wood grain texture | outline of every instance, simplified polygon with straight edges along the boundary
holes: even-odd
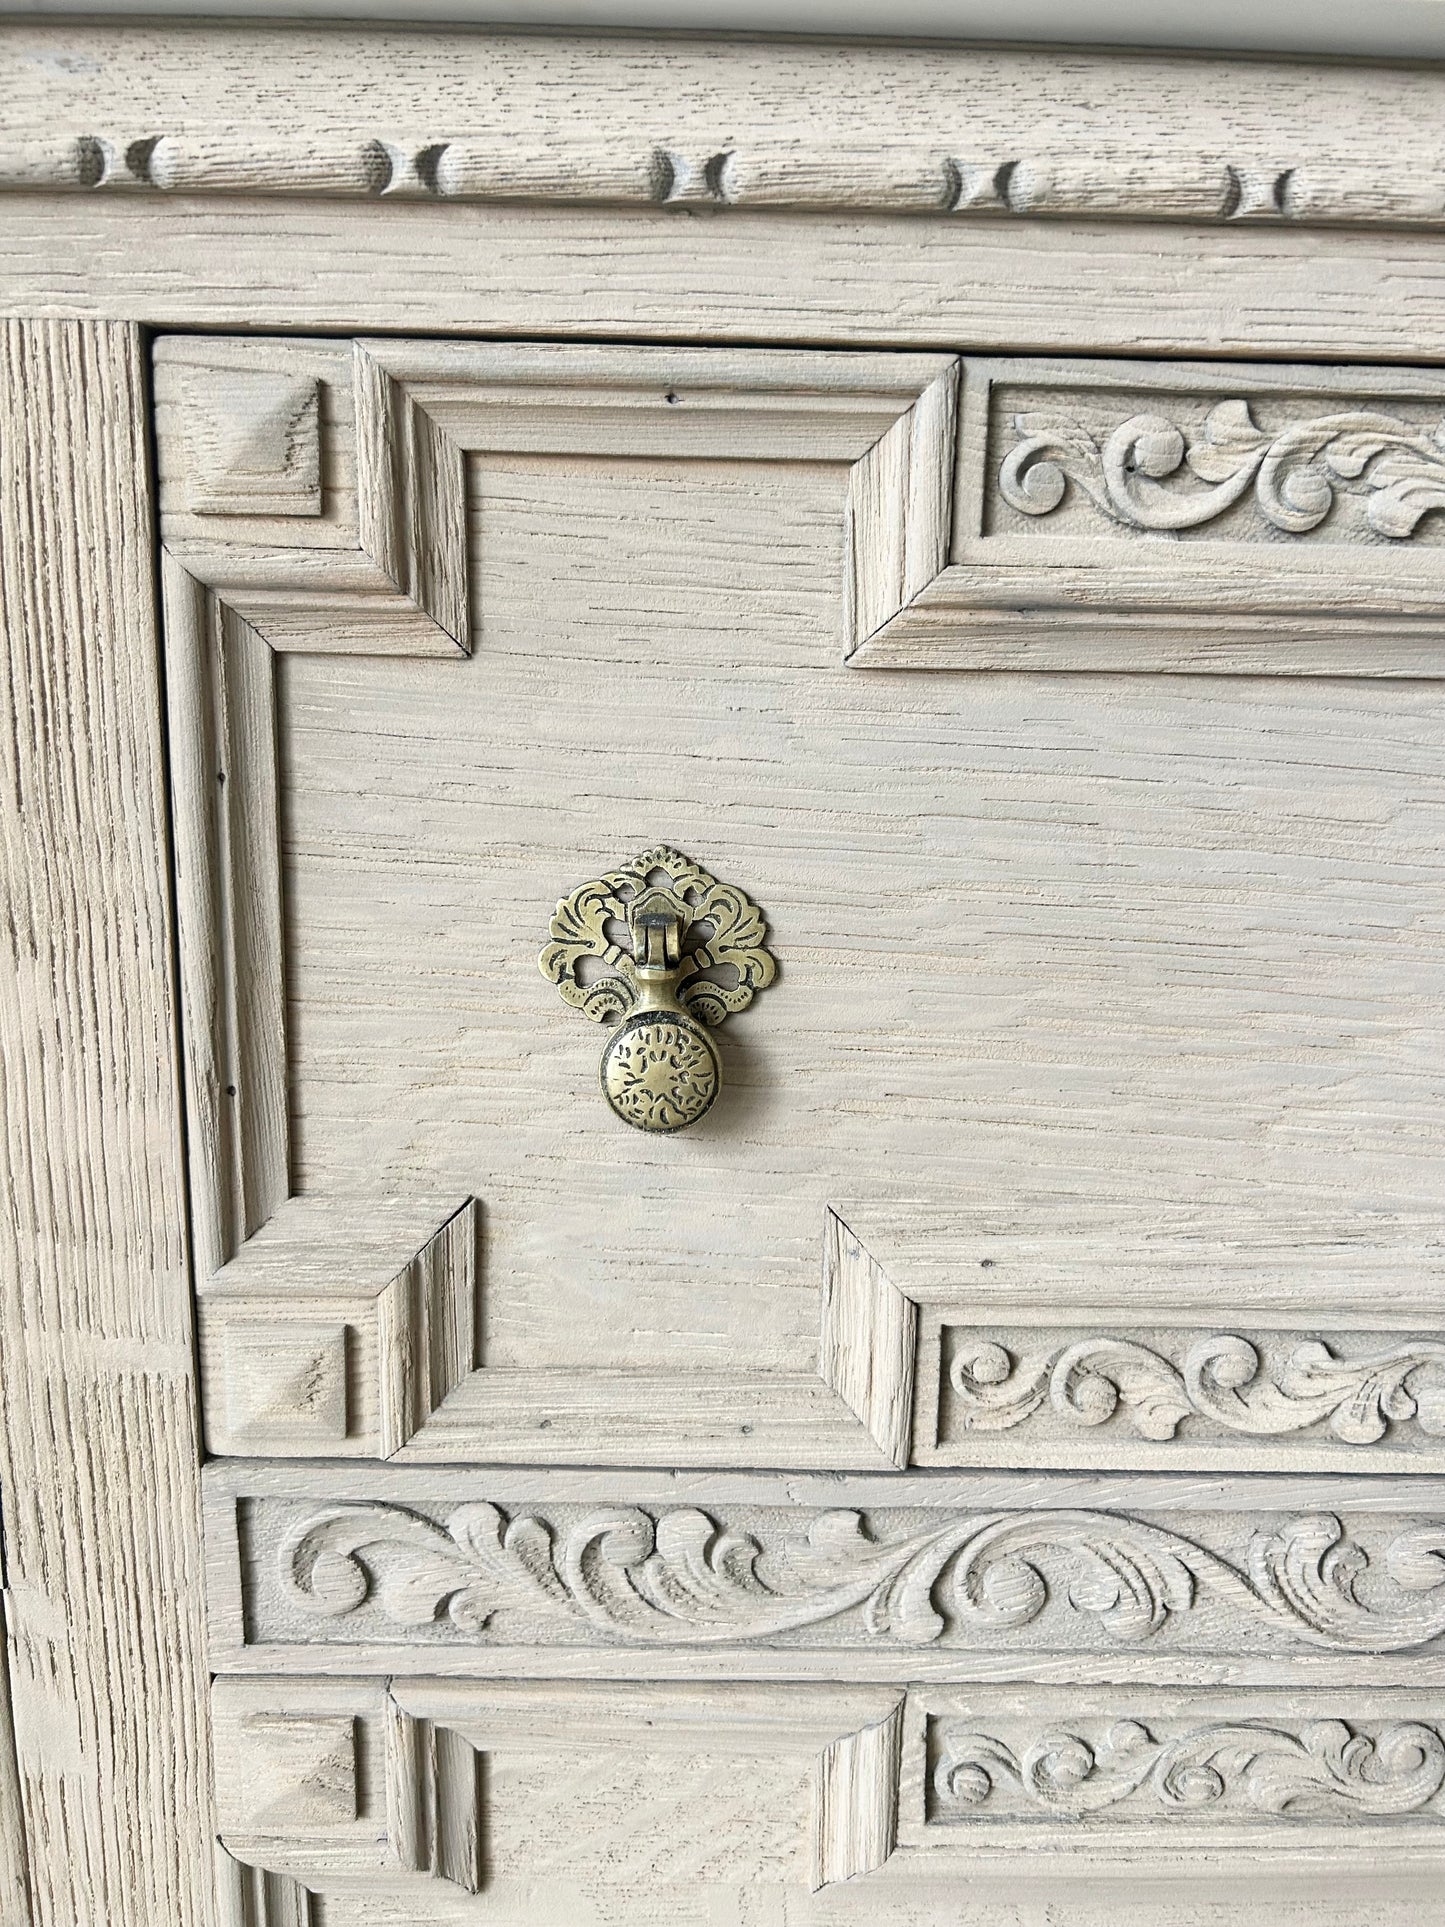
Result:
[[[908,1464],[914,1433],[914,1381],[918,1341],[916,1305],[897,1288],[836,1212],[829,1208],[824,1217],[822,1315],[819,1348],[819,1374],[853,1409],[896,1467]]]
[[[819,1234],[826,1205],[959,1209],[963,1243],[942,1239],[935,1264],[970,1297],[981,1256],[967,1217],[996,1199],[1025,1245],[1032,1214],[1065,1241],[1044,1284],[1061,1297],[1144,1231],[1122,1306],[1136,1319],[1159,1248],[1148,1219],[1177,1208],[1200,1251],[1260,1229],[1260,1259],[1233,1272],[1257,1311],[1274,1252],[1303,1225],[1345,1227],[1343,1254],[1321,1262],[1313,1235],[1290,1264],[1281,1329],[1354,1318],[1375,1289],[1348,1294],[1349,1220],[1370,1225],[1371,1273],[1400,1294],[1382,1328],[1432,1329],[1407,1270],[1428,1248],[1438,1152],[1430,1073],[1435,1034],[1438,706],[1428,684],[1356,681],[855,674],[838,663],[837,596],[846,477],[841,465],[549,454],[474,457],[470,474],[481,622],[475,656],[453,665],[287,661],[282,729],[299,1181],[315,1190],[396,1189],[421,1169],[481,1198],[487,1211],[485,1366],[406,1450],[456,1457],[472,1425],[489,1458],[588,1455],[584,1432],[560,1420],[570,1371],[579,1408],[603,1373],[693,1387],[817,1371]],[[534,967],[560,887],[662,835],[726,868],[765,910],[782,965],[777,986],[720,1034],[729,1074],[714,1122],[661,1147],[610,1127],[595,1095],[596,1049]],[[860,1220],[857,1234],[905,1296],[911,1279]],[[517,1430],[511,1446],[489,1416],[494,1386]],[[1092,1256],[1066,1250],[1071,1209]],[[1204,1276],[1192,1306],[1213,1315]]]
[[[689,220],[685,232],[671,213],[401,202],[264,203],[0,196],[0,310],[135,319],[160,326],[286,329],[413,333],[424,314],[428,329],[460,335],[850,346],[1011,353],[1092,353],[1340,359],[1415,365],[1445,356],[1444,267],[1435,237],[1408,233],[1292,232],[1234,226],[1209,238],[1185,226],[999,222],[925,228],[909,217],[750,213],[737,221]]]
[[[292,1198],[284,1201],[229,1262],[201,1283],[198,1316],[205,1435],[211,1451],[389,1458],[419,1429],[477,1364],[477,1212],[471,1199],[387,1199],[364,1194],[348,1199]]]
[[[10,1203],[0,1235],[0,1328],[4,1342],[0,1467],[6,1502],[10,1668],[35,1921],[46,1927],[139,1927],[210,1920],[209,1805],[200,1618],[198,1472],[185,1252],[178,1092],[141,346],[130,326],[8,323],[0,363],[0,515],[8,689],[3,859],[7,900],[3,1060]]]
[[[832,1742],[820,1757],[815,1770],[811,1883],[814,1891],[836,1881],[848,1880],[876,1871],[890,1856],[896,1844],[904,1711],[902,1698],[886,1718]]]
[[[0,1588],[0,1919],[15,1923],[15,1927],[31,1927],[32,1917],[29,1894],[28,1853],[25,1835],[9,1682],[9,1651],[5,1631],[4,1594]]]
[[[1443,84],[1430,68],[1125,54],[880,46],[774,45],[610,37],[258,27],[99,26],[81,35],[67,24],[16,24],[7,34],[4,85],[12,107],[0,159],[0,187],[94,195],[262,195],[614,202],[676,210],[861,210],[964,221],[1008,215],[1280,224],[1445,224],[1438,126]],[[1330,133],[1343,127],[1352,141],[1344,155]]]

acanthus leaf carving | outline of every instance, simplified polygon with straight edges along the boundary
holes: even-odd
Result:
[[[1207,1421],[1235,1434],[1267,1439],[1325,1426],[1341,1444],[1364,1446],[1383,1441],[1394,1427],[1412,1423],[1429,1438],[1445,1436],[1445,1343],[1411,1339],[1347,1359],[1318,1338],[1296,1342],[1271,1370],[1257,1342],[1236,1333],[1206,1334],[1187,1343],[1179,1362],[1139,1340],[1106,1334],[1078,1340],[1060,1349],[1019,1356],[994,1338],[971,1334],[957,1345],[948,1368],[956,1424],[966,1432],[998,1432],[1021,1424],[1046,1406],[1061,1419],[1092,1428],[1122,1414],[1140,1437],[1154,1441],[1171,1439],[1185,1421]]]
[[[1413,536],[1425,514],[1445,506],[1445,421],[1429,433],[1387,414],[1362,410],[1305,418],[1272,433],[1256,425],[1247,400],[1233,397],[1212,407],[1197,431],[1154,411],[1132,415],[1103,435],[1083,423],[1034,411],[1014,416],[1015,443],[1000,463],[998,486],[1005,503],[1029,517],[1047,516],[1062,505],[1072,483],[1112,520],[1138,532],[1175,533],[1214,521],[1253,490],[1257,510],[1274,529],[1293,535],[1308,533],[1328,519],[1340,492],[1365,495],[1365,523],[1374,534],[1398,541]],[[1186,473],[1208,485],[1202,489],[1179,485]]]
[[[285,1598],[311,1615],[336,1620],[367,1604],[403,1629],[442,1622],[463,1639],[482,1640],[496,1615],[520,1607],[530,1629],[574,1643],[605,1642],[685,1647],[766,1641],[857,1613],[854,1641],[906,1647],[1006,1638],[1053,1609],[1060,1634],[1083,1616],[1122,1644],[1160,1636],[1203,1607],[1225,1607],[1239,1622],[1334,1651],[1387,1652],[1419,1647],[1445,1635],[1445,1529],[1429,1524],[1398,1533],[1375,1562],[1332,1513],[1309,1514],[1253,1537],[1243,1567],[1181,1534],[1145,1520],[1100,1511],[1048,1510],[955,1516],[933,1529],[883,1541],[854,1510],[815,1514],[803,1533],[769,1539],[727,1526],[699,1508],[604,1507],[561,1522],[474,1502],[451,1509],[440,1523],[406,1507],[378,1503],[331,1506],[295,1525],[277,1546],[278,1573]]]
[[[1049,1730],[1022,1749],[997,1734],[943,1722],[930,1784],[931,1819],[953,1823],[987,1815],[1001,1793],[1017,1795],[1015,1803],[1049,1816],[1079,1822],[1121,1806],[1146,1809],[1143,1818],[1216,1817],[1367,1819],[1416,1813],[1435,1802],[1445,1786],[1445,1739],[1437,1725],[1397,1720],[1369,1734],[1339,1719],[1314,1720],[1296,1731],[1274,1724],[1240,1721],[1212,1723],[1164,1738],[1136,1719],[1118,1719],[1096,1733],[1071,1727]]]

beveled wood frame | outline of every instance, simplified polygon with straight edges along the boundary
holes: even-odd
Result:
[[[478,613],[467,581],[462,456],[484,450],[833,462],[850,466],[854,518],[866,518],[872,450],[898,428],[953,404],[953,360],[935,356],[510,347],[418,342],[201,341],[165,337],[156,346],[158,460],[176,824],[183,1027],[206,1438],[213,1451],[720,1465],[907,1463],[911,1430],[911,1347],[880,1328],[871,1309],[887,1282],[838,1268],[835,1232],[826,1227],[819,1372],[679,1375],[483,1368],[481,1397],[464,1398],[476,1357],[474,1203],[464,1198],[312,1200],[291,1196],[284,976],[272,651],[461,653]],[[235,422],[219,420],[238,374],[245,377]],[[268,484],[280,492],[281,513],[263,514]],[[319,493],[293,486],[315,472],[327,478]]]

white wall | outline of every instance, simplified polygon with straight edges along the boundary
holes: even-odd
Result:
[[[0,14],[186,15],[375,19],[402,22],[503,23],[583,28],[628,27],[657,29],[919,36],[1003,41],[1035,40],[1407,57],[1445,58],[1445,0],[1231,0],[299,0],[161,0],[158,5],[119,0],[0,0]]]

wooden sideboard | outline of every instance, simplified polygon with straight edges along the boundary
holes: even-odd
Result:
[[[13,1927],[1242,1927],[1437,1927],[1445,1918],[1445,1237],[1441,931],[1445,889],[1445,73],[1425,67],[803,41],[15,21],[0,28],[0,597],[5,655],[3,1105],[9,1208],[0,1215],[0,1914]]]

